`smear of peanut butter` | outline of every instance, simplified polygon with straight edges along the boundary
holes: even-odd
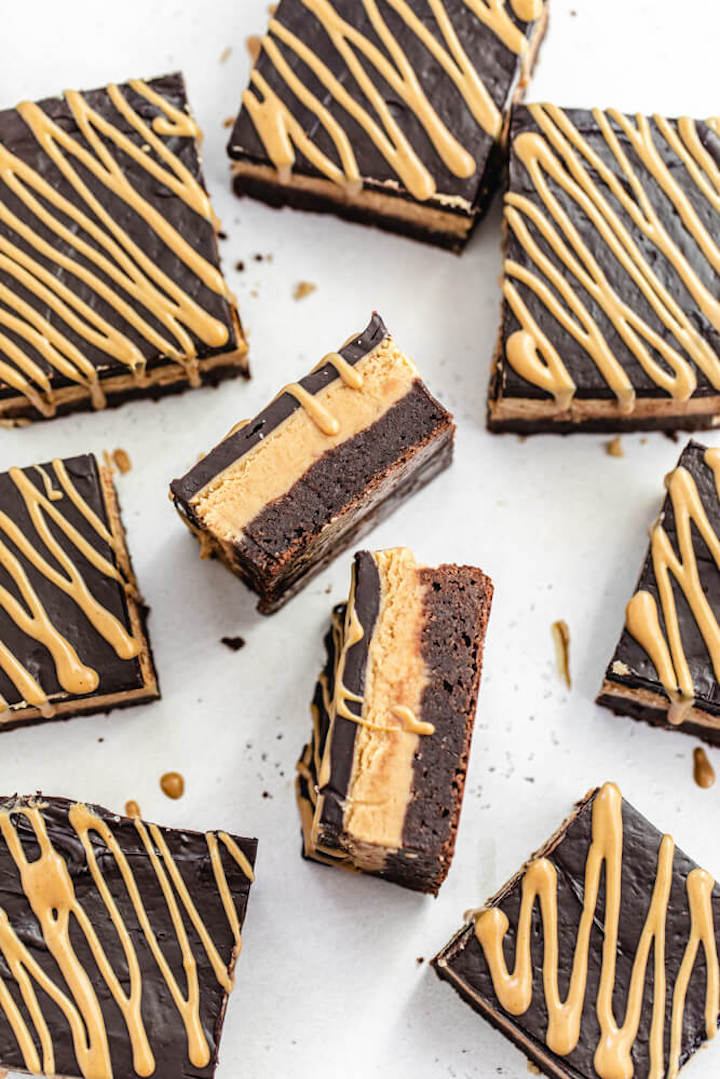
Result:
[[[551,631],[555,643],[557,667],[559,675],[564,681],[569,690],[572,685],[569,664],[570,635],[568,625],[564,620],[558,620],[552,624]]]

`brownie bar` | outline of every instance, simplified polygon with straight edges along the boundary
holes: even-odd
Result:
[[[379,5],[373,0],[281,0],[259,45],[259,52],[228,147],[236,192],[271,204],[332,213],[460,251],[494,192],[501,167],[508,109],[525,88],[548,20],[545,0],[501,0],[491,5],[452,0],[415,4],[394,0]]]
[[[0,1068],[80,1079],[144,1076],[173,1079],[209,1079],[215,1072],[227,999],[232,988],[258,842],[218,832],[201,833],[168,829],[64,799],[38,796],[0,800],[0,968]]]
[[[110,467],[100,466],[91,454],[0,473],[0,732],[28,724],[151,701],[160,696],[146,629],[147,613],[134,578]]]
[[[397,347],[377,314],[365,330],[336,352],[328,354],[309,375],[283,389],[261,413],[235,430],[181,479],[171,482],[171,493],[178,511],[202,544],[203,553],[216,555],[260,596],[259,610],[265,614],[276,610],[312,576],[406,497],[451,462],[454,431],[451,415],[427,392],[413,363]]]
[[[438,976],[450,983],[467,1003],[516,1045],[546,1075],[554,1079],[617,1079],[621,1077],[673,1076],[716,1032],[720,1002],[718,931],[720,927],[720,890],[709,873],[699,868],[628,803],[612,783],[588,794],[548,844],[458,932],[433,961]]]
[[[678,729],[713,744],[720,744],[720,484],[720,451],[690,441],[680,456],[677,467],[664,479],[667,492],[659,517],[652,530],[649,548],[635,592],[626,609],[626,624],[603,683],[597,703],[624,714],[667,729]]]
[[[504,213],[505,245],[501,326],[489,391],[488,424],[491,431],[517,433],[696,429],[715,426],[720,408],[720,217],[715,189],[720,181],[720,128],[717,121],[623,115],[615,110],[568,110],[540,104],[513,109],[510,126],[510,163]]]
[[[302,824],[305,856],[319,861],[359,869],[418,891],[437,893],[450,868],[460,813],[481,672],[483,647],[493,588],[491,581],[475,567],[444,565],[434,569],[419,565],[410,550],[399,548],[373,553],[362,551],[355,555],[349,603],[334,609],[332,627],[326,639],[327,660],[312,702],[314,732],[299,761],[296,789]]]
[[[46,418],[73,411],[115,405],[133,397],[154,397],[247,372],[247,348],[233,299],[220,271],[216,221],[206,192],[199,153],[200,132],[189,111],[183,75],[177,73],[146,82],[140,79],[83,93],[73,92],[0,112],[0,155],[3,165],[0,187],[0,421],[5,425]]]

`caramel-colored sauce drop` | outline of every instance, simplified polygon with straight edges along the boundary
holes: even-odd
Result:
[[[163,775],[160,780],[160,785],[163,792],[166,796],[174,800],[181,798],[184,795],[185,785],[184,777],[178,772],[168,772]]]
[[[716,776],[715,771],[707,756],[705,750],[701,747],[696,747],[693,752],[693,777],[696,784],[703,789],[708,789],[714,785]]]
[[[139,805],[135,800],[128,800],[125,804],[125,815],[130,818],[141,818],[141,811]]]

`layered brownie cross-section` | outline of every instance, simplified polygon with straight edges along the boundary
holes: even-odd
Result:
[[[91,454],[0,473],[0,732],[16,726],[150,701],[160,696],[145,626],[146,612],[135,582],[110,469],[100,465]]]
[[[174,830],[114,815],[96,806],[39,796],[0,800],[0,964],[3,973],[0,991],[0,1068],[77,1079],[105,1079],[155,1076],[159,1079],[210,1079],[215,1071],[226,1006],[232,986],[258,843],[221,832],[202,833]]]
[[[483,646],[493,591],[491,580],[475,567],[447,565],[431,568],[418,564],[410,550],[399,548],[372,553],[365,551],[355,554],[349,602],[336,608],[326,642],[327,658],[312,701],[313,734],[299,761],[296,788],[302,823],[305,857],[374,874],[414,890],[437,893],[449,870],[459,821],[482,665]]]
[[[199,152],[200,131],[190,113],[182,74],[172,74],[145,82],[140,79],[83,93],[72,91],[37,103],[25,102],[0,113],[0,418],[6,424],[51,417],[66,412],[119,403],[131,397],[156,396],[247,372],[246,345],[234,302],[220,270],[216,220],[205,188]]]
[[[636,589],[627,606],[625,626],[601,688],[598,703],[615,711],[658,726],[677,729],[720,745],[720,449],[709,449],[691,440],[681,454],[677,467],[664,479],[667,492],[659,518],[652,528],[649,548]]]
[[[703,121],[625,115],[615,110],[564,110],[548,103],[513,109],[510,126],[509,178],[504,207],[505,241],[501,327],[489,393],[488,422],[492,431],[548,432],[698,429],[715,425],[720,405],[720,215],[720,124],[716,118]]]
[[[547,21],[546,0],[495,0],[491,3],[444,0],[281,0],[258,44],[258,53],[227,150],[233,161],[234,190],[275,205],[330,212],[460,251],[495,189],[501,164],[508,109],[527,83]]]
[[[363,333],[323,358],[308,376],[285,387],[263,411],[234,430],[182,478],[171,482],[171,493],[178,511],[203,545],[204,552],[217,555],[260,596],[259,610],[266,614],[278,608],[314,574],[407,496],[451,462],[454,434],[453,418],[427,391],[413,362],[401,352],[376,314]]]
[[[549,842],[467,923],[433,961],[437,973],[551,1079],[603,1079],[672,1077],[717,1031],[720,1008],[720,890],[711,875],[690,860],[623,798],[614,784],[589,793]]]

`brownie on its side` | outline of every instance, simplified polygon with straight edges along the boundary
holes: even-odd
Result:
[[[432,962],[440,978],[448,981],[464,1000],[509,1039],[550,1079],[609,1079],[672,1076],[716,1033],[720,1003],[718,936],[720,929],[720,889],[710,874],[699,868],[622,798],[615,784],[607,784],[589,794],[543,849],[464,926]]]
[[[488,425],[491,431],[517,433],[696,429],[714,426],[720,406],[720,214],[716,190],[720,181],[720,125],[716,119],[700,121],[624,115],[615,110],[564,110],[551,104],[515,108],[511,116],[509,177],[504,209],[505,244],[501,327],[489,392]]]
[[[336,352],[328,354],[306,377],[285,387],[262,412],[233,431],[181,479],[171,482],[171,493],[178,511],[201,542],[204,553],[216,554],[261,597],[258,609],[265,614],[276,610],[313,575],[411,493],[451,462],[454,430],[451,416],[427,391],[414,364],[398,348],[377,314],[365,330]]]
[[[77,1079],[105,1079],[155,1076],[160,1079],[211,1079],[215,1071],[226,1006],[233,982],[258,842],[218,832],[200,833],[169,829],[112,814],[96,806],[39,796],[0,800],[0,961],[3,971],[0,999],[0,1068]]]
[[[146,82],[140,79],[83,93],[73,92],[0,112],[0,219],[2,223],[0,273],[0,419],[6,425],[120,403],[133,397],[155,397],[247,372],[247,348],[233,299],[220,271],[216,220],[206,192],[199,153],[200,131],[190,114],[183,77],[178,72]]]
[[[691,440],[680,456],[677,467],[665,478],[667,494],[659,517],[652,530],[649,550],[634,594],[627,606],[625,627],[605,677],[597,702],[615,711],[661,727],[678,729],[713,744],[720,744],[720,514],[720,449],[709,449]]]
[[[432,568],[419,565],[408,549],[398,548],[372,553],[364,551],[355,555],[349,601],[334,610],[331,629],[326,638],[327,661],[318,681],[312,707],[314,730],[299,762],[296,786],[306,857],[368,872],[415,890],[437,894],[450,868],[460,813],[481,672],[483,647],[493,590],[491,580],[475,567],[448,565]]]
[[[394,0],[379,4],[372,0],[281,0],[259,45],[259,52],[227,150],[233,161],[234,190],[271,204],[332,213],[460,251],[495,190],[501,166],[509,105],[522,95],[547,24],[547,0],[496,0],[476,4],[461,0]]]
[[[100,465],[91,454],[0,473],[0,731],[37,722],[146,702],[160,696],[145,626],[147,612],[135,583],[110,468]]]

